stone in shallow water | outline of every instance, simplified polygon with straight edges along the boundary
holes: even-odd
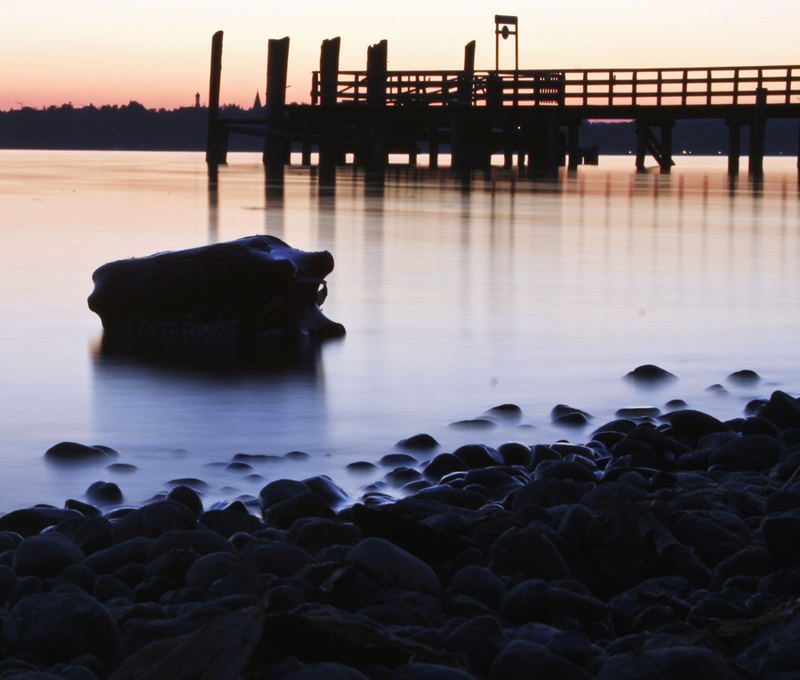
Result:
[[[394,445],[398,448],[407,450],[428,451],[432,450],[438,447],[439,443],[435,438],[428,434],[424,433],[421,433],[399,441]]]
[[[677,380],[677,376],[656,365],[650,364],[645,364],[637,367],[625,375],[624,378],[635,382],[642,385],[649,385],[661,384]]]
[[[755,371],[748,369],[744,369],[742,370],[736,371],[728,375],[726,379],[731,383],[744,386],[755,385],[761,381],[761,377]]]
[[[74,442],[60,442],[47,450],[44,455],[46,461],[50,463],[65,464],[108,462],[118,455],[114,450],[107,447],[95,446],[89,446]]]
[[[521,409],[518,405],[507,403],[492,408],[486,411],[484,416],[506,423],[515,424],[519,422],[522,418],[523,414]]]
[[[116,483],[103,481],[96,481],[89,486],[85,494],[88,500],[99,505],[108,505],[121,503],[123,499],[123,494],[119,487]]]
[[[462,420],[451,423],[447,426],[451,429],[471,431],[476,430],[488,430],[496,427],[496,423],[490,420],[483,418],[474,418],[472,419]]]

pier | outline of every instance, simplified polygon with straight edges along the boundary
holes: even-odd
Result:
[[[218,32],[212,37],[208,133],[206,158],[211,168],[226,161],[228,135],[232,133],[264,137],[264,165],[275,170],[290,162],[291,148],[302,148],[302,164],[309,165],[315,153],[322,171],[349,162],[375,170],[387,165],[389,154],[404,154],[414,166],[420,154],[427,154],[429,167],[437,167],[440,152],[449,152],[454,170],[488,169],[492,156],[502,155],[505,168],[517,167],[520,173],[532,176],[554,176],[562,166],[574,171],[581,163],[597,163],[598,149],[580,146],[580,126],[586,120],[635,121],[635,167],[642,172],[649,157],[655,160],[661,172],[668,173],[673,165],[672,128],[679,119],[721,119],[728,128],[728,174],[739,173],[743,131],[748,133],[748,173],[762,175],[765,127],[770,118],[800,119],[800,66],[669,67],[640,69],[475,70],[475,41],[465,45],[463,70],[390,71],[387,67],[388,43],[384,40],[367,47],[366,70],[341,70],[339,64],[340,38],[322,41],[319,70],[313,72],[309,104],[286,104],[285,97],[290,38],[268,41],[267,88],[264,113],[256,117],[223,118],[219,112],[223,33]]]

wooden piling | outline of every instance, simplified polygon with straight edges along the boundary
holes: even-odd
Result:
[[[672,133],[673,121],[666,121],[661,124],[661,134],[660,143],[661,151],[659,159],[660,172],[663,174],[669,174],[674,163],[672,155]]]
[[[763,174],[763,163],[766,119],[765,112],[767,97],[767,90],[759,87],[756,91],[756,105],[754,111],[750,129],[749,152],[749,167],[748,171],[749,175],[760,176]]]
[[[334,38],[323,40],[320,50],[320,106],[328,111],[337,104],[340,50],[341,40],[339,36]],[[325,120],[322,130],[322,137],[319,143],[319,164],[326,176],[331,174],[336,165],[344,163],[344,155],[331,140],[335,129],[332,124],[336,121]]]
[[[262,160],[265,165],[285,165],[289,160],[290,144],[284,130],[284,118],[289,48],[289,36],[279,39],[269,39],[268,44],[267,89],[265,109],[266,113],[266,122],[264,142],[264,150]]]
[[[738,119],[728,119],[726,122],[728,129],[728,162],[727,169],[728,175],[732,177],[736,176],[739,172],[741,149],[741,125]]]
[[[222,60],[223,31],[217,31],[212,37],[208,111],[208,123],[206,153],[206,162],[213,165],[226,163],[227,145],[227,134],[218,126]]]
[[[458,83],[458,100],[462,103],[468,106],[472,106],[472,91],[474,78],[475,60],[475,41],[473,40],[465,45],[464,64],[464,68]]]
[[[581,120],[572,120],[568,126],[568,170],[573,172],[577,171],[582,159],[579,144],[579,128],[581,124]]]
[[[388,50],[388,44],[385,39],[368,47],[367,58],[367,102],[369,107],[373,109],[368,128],[369,135],[367,139],[362,141],[362,156],[360,160],[372,169],[382,169],[387,163],[388,159],[386,151],[385,126],[382,111],[386,106]]]
[[[647,147],[647,134],[648,128],[645,121],[636,119],[636,135],[637,139],[636,152],[636,168],[637,172],[645,172],[645,162]]]

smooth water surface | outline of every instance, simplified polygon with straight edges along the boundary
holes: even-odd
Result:
[[[740,415],[747,400],[777,388],[800,392],[800,207],[796,169],[791,159],[767,159],[764,185],[754,186],[743,176],[730,186],[722,159],[680,158],[671,176],[635,175],[631,158],[601,158],[601,165],[548,183],[516,178],[497,169],[466,184],[440,172],[391,167],[381,182],[350,168],[339,169],[334,187],[320,183],[313,169],[292,167],[286,173],[283,189],[267,189],[258,154],[230,154],[230,164],[220,169],[218,188],[210,192],[202,153],[0,151],[0,229],[4,241],[0,261],[0,374],[3,380],[0,407],[0,510],[82,496],[88,485],[99,478],[118,482],[128,503],[142,503],[174,478],[197,477],[209,482],[208,501],[256,492],[269,479],[326,473],[353,493],[378,475],[355,477],[344,466],[358,460],[378,461],[400,439],[425,430],[440,439],[445,450],[466,442],[582,440],[589,431],[559,431],[550,424],[550,409],[559,402],[586,409],[599,425],[620,406],[656,405],[677,396],[724,419]],[[93,270],[106,261],[256,234],[271,233],[304,250],[329,249],[336,261],[323,311],[348,329],[345,339],[325,345],[315,362],[281,371],[207,372],[100,355],[101,322],[86,306]],[[43,452],[62,439],[109,445],[138,470],[127,475],[96,467],[65,470],[45,465]],[[447,425],[508,401],[521,405],[529,428],[503,427],[480,433],[451,430]],[[619,378],[642,363],[655,363],[679,375],[680,381],[655,392],[641,391]],[[256,465],[255,478],[222,468],[236,452],[282,455],[294,449],[312,454],[305,462],[278,459]],[[765,378],[759,387],[716,393],[705,388],[746,367]]]

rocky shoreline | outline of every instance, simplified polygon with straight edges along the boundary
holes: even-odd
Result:
[[[64,508],[34,506],[0,516],[0,678],[66,678],[72,680],[174,678],[331,680],[358,679],[610,680],[796,678],[800,668],[800,400],[778,390],[770,398],[749,403],[744,417],[724,422],[700,411],[622,411],[619,418],[595,429],[586,444],[528,445],[512,441],[495,448],[477,444],[439,453],[434,439],[421,434],[399,443],[387,479],[408,494],[399,501],[374,488],[354,502],[327,477],[272,481],[260,491],[258,516],[240,500],[205,510],[201,496],[188,485],[175,486],[166,498],[138,508],[99,509],[120,490],[100,482],[91,496],[97,506],[71,499]],[[50,457],[112,455],[109,449],[63,444]],[[586,414],[563,406],[553,417],[578,425]],[[514,417],[514,405],[496,408],[491,417]]]

